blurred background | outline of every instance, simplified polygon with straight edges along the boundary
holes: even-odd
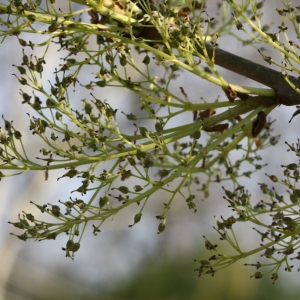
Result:
[[[157,221],[154,217],[161,212],[161,204],[166,196],[162,193],[155,195],[156,201],[149,202],[141,222],[132,228],[127,227],[133,223],[133,207],[119,214],[112,220],[106,222],[97,236],[87,231],[74,261],[67,258],[62,250],[66,242],[66,236],[57,237],[56,241],[32,241],[22,242],[8,233],[17,231],[7,221],[15,222],[23,211],[39,214],[29,202],[33,201],[42,204],[67,199],[74,187],[69,179],[56,180],[65,172],[61,171],[51,171],[48,181],[44,181],[44,172],[28,172],[20,176],[6,178],[0,182],[0,221],[0,299],[26,300],[51,299],[97,299],[110,300],[141,299],[158,300],[181,299],[224,299],[275,299],[299,299],[299,274],[295,271],[291,274],[281,271],[280,280],[273,285],[269,276],[260,280],[249,279],[256,270],[242,266],[245,262],[254,263],[256,261],[241,261],[213,277],[205,276],[198,279],[197,274],[192,271],[199,266],[193,259],[209,257],[209,253],[205,251],[203,235],[214,238],[218,244],[218,237],[211,227],[215,224],[214,215],[228,217],[232,214],[223,200],[223,191],[220,185],[213,185],[209,199],[203,202],[200,197],[196,202],[198,210],[194,213],[187,209],[186,204],[179,201],[175,202],[169,215],[168,223],[165,233],[157,235]],[[22,131],[24,143],[32,157],[37,156],[43,146],[39,140],[29,132],[28,114],[34,115],[34,111],[27,106],[21,104],[22,100],[19,94],[21,86],[12,74],[19,74],[12,65],[20,65],[22,61],[21,49],[17,38],[13,36],[7,38],[0,48],[1,67],[0,72],[0,113],[9,121],[13,120],[14,127]],[[268,166],[245,181],[253,200],[257,203],[262,197],[257,183],[262,181],[270,183],[264,173],[282,175],[280,165],[295,162],[293,155],[286,155],[287,146],[283,142],[295,143],[299,137],[300,118],[295,118],[291,124],[287,123],[295,109],[282,106],[274,111],[270,117],[277,120],[274,124],[275,133],[282,136],[277,148],[262,151],[261,155]],[[197,102],[202,97],[207,100],[215,100],[218,95],[223,96],[221,89],[214,87],[195,77],[183,73],[179,80],[178,86],[183,86],[188,93],[191,102]],[[101,99],[108,99],[111,106],[127,113],[139,110],[138,98],[120,89],[103,89],[101,93]],[[226,37],[219,40],[220,47],[257,62],[264,63],[255,48],[239,46],[234,39]],[[272,24],[275,33],[279,24],[276,7],[282,7],[279,1],[267,0],[264,9],[263,22]],[[50,66],[48,75],[45,71],[45,78],[53,76],[52,66],[60,63],[60,53],[53,46],[47,56],[45,69]],[[227,81],[243,85],[258,85],[222,69],[223,74]],[[251,249],[251,245],[257,245],[258,236],[247,233],[244,237],[245,247]],[[87,96],[78,88],[72,95],[78,104]],[[215,8],[217,1],[208,1],[207,9],[212,17],[216,12]],[[40,37],[23,35],[23,39],[37,42]],[[272,51],[267,54],[280,61]],[[89,17],[83,14],[83,20],[89,23]],[[181,119],[182,124],[186,124],[186,119]],[[34,53],[39,57],[38,50]],[[120,113],[120,119],[125,118]]]

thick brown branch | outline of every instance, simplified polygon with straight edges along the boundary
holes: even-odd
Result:
[[[278,98],[278,103],[286,105],[295,105],[300,104],[300,94],[295,91],[285,80],[283,75],[279,72],[233,54],[218,48],[215,48],[215,64],[216,64],[226,69],[251,79],[273,89],[277,92]],[[289,76],[289,80],[294,83],[296,88],[300,83],[295,77]],[[209,45],[206,46],[208,54],[212,56],[213,52],[213,47]]]

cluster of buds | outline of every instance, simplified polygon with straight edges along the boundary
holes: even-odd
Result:
[[[223,198],[229,203],[229,207],[237,214],[226,219],[221,216],[221,221],[215,217],[217,225],[214,229],[219,233],[221,241],[226,241],[239,254],[235,255],[230,255],[224,254],[216,249],[218,247],[210,242],[205,238],[205,247],[214,254],[207,260],[196,261],[200,263],[200,268],[196,269],[199,275],[206,274],[213,274],[225,266],[252,255],[261,253],[259,257],[267,259],[267,262],[247,263],[244,266],[254,266],[257,270],[251,277],[258,279],[262,278],[266,275],[272,273],[271,279],[274,283],[279,277],[278,273],[281,267],[287,272],[291,272],[294,266],[289,263],[293,260],[300,260],[300,251],[296,256],[292,256],[299,247],[300,227],[299,207],[300,199],[300,189],[297,188],[297,184],[300,178],[299,168],[300,164],[292,163],[287,165],[283,165],[285,180],[280,181],[276,175],[267,175],[272,182],[286,186],[289,197],[281,195],[277,192],[275,188],[269,188],[267,184],[263,183],[259,184],[263,194],[267,196],[267,200],[261,200],[257,203],[253,203],[249,194],[245,191],[243,187],[239,187],[232,192],[223,188],[226,196]],[[259,234],[261,242],[257,248],[247,252],[242,252],[233,229],[233,225],[240,222],[248,223],[251,229],[250,223],[254,224],[253,230]],[[289,150],[299,155],[300,143],[289,145]],[[264,268],[268,268],[266,272],[259,271]]]

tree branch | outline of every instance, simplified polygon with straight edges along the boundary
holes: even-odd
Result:
[[[206,48],[209,54],[209,55],[213,55],[213,50],[215,57],[214,63],[226,69],[251,79],[262,84],[267,86],[273,89],[277,92],[277,99],[279,104],[290,105],[295,105],[300,104],[300,94],[294,89],[290,85],[285,79],[284,75],[282,73],[266,67],[249,60],[243,58],[218,48],[213,49],[213,46],[209,45],[206,45]],[[300,82],[294,76],[289,76],[288,78],[295,86],[299,91],[298,86]]]

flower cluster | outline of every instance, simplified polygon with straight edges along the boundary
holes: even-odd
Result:
[[[238,216],[217,221],[217,232],[240,254],[231,257],[222,255],[206,238],[206,248],[215,253],[209,260],[202,261],[198,272],[214,274],[216,270],[250,254],[265,250],[265,257],[273,259],[275,251],[285,258],[297,249],[298,219],[293,218],[300,193],[290,182],[281,182],[291,189],[289,204],[273,190],[261,183],[262,191],[271,198],[271,202],[262,201],[252,207],[248,194],[239,184],[239,177],[247,177],[264,166],[258,151],[279,142],[271,128],[272,122],[268,116],[279,103],[284,103],[284,95],[277,95],[274,90],[240,86],[228,83],[216,67],[219,35],[234,34],[240,29],[252,37],[251,43],[258,41],[274,47],[282,53],[288,65],[280,66],[282,70],[295,72],[299,57],[284,44],[266,34],[266,28],[261,26],[259,9],[263,8],[263,2],[256,6],[255,1],[239,4],[235,1],[224,1],[216,6],[219,14],[212,18],[206,10],[206,1],[186,1],[172,5],[173,1],[118,1],[70,0],[68,8],[54,1],[33,1],[11,0],[8,5],[0,4],[0,30],[4,40],[9,36],[16,38],[20,45],[20,60],[14,64],[17,74],[13,74],[21,85],[20,96],[22,103],[32,111],[29,115],[29,131],[44,144],[33,160],[23,142],[22,133],[3,117],[4,127],[0,129],[0,179],[28,171],[44,171],[46,181],[53,170],[62,169],[65,173],[57,179],[79,182],[69,198],[50,203],[31,203],[42,213],[51,217],[40,220],[35,213],[23,212],[12,225],[23,232],[15,235],[22,240],[55,240],[62,232],[69,236],[63,249],[68,257],[73,257],[80,247],[85,229],[90,227],[95,236],[99,233],[102,224],[122,210],[134,206],[136,210],[130,228],[141,221],[147,202],[161,191],[164,195],[161,212],[157,217],[159,234],[165,231],[170,208],[175,201],[183,201],[191,212],[197,212],[197,202],[209,197],[210,183],[230,180],[235,188],[234,192],[225,190],[227,201]],[[242,252],[232,230],[234,224],[248,221],[265,228],[266,232],[259,233],[269,242],[256,251]],[[195,99],[190,86],[180,86],[177,79],[184,72],[222,87],[225,94],[215,99]],[[123,89],[130,91],[140,110],[128,107],[122,111],[118,110],[110,100],[99,96],[103,90],[112,88],[116,91]],[[285,22],[297,23],[296,8],[289,7],[278,11],[284,18],[279,34],[286,34]],[[298,165],[288,165],[286,175],[296,181]],[[272,212],[272,223],[265,226],[258,216]],[[54,49],[59,55],[59,61],[48,62],[49,51]],[[291,268],[285,260],[274,258],[274,265],[285,263],[287,270]],[[42,41],[34,43],[29,39],[29,35],[38,35]],[[54,75],[47,81],[45,70]],[[255,35],[246,29],[248,25],[255,31]],[[289,47],[294,49],[297,45],[289,41]],[[274,181],[280,181],[274,176],[268,176]],[[84,17],[90,19],[89,23],[83,22]],[[235,150],[242,154],[234,157]],[[72,2],[82,5],[79,9]],[[278,275],[274,266],[274,278]],[[263,276],[258,271],[255,277]],[[179,123],[184,118],[184,125]]]
[[[203,274],[209,274],[213,275],[219,270],[241,259],[260,254],[260,260],[256,263],[246,263],[245,266],[254,266],[257,270],[251,277],[258,279],[270,274],[273,283],[279,278],[278,272],[282,267],[286,272],[291,272],[294,266],[292,260],[300,260],[300,244],[299,240],[300,234],[300,224],[299,211],[300,191],[298,184],[300,177],[299,169],[300,165],[295,163],[282,166],[285,179],[280,181],[276,175],[267,175],[272,182],[288,188],[286,196],[280,195],[274,187],[270,188],[264,183],[260,183],[260,187],[263,194],[267,196],[266,200],[261,200],[254,204],[250,196],[244,189],[244,187],[239,187],[232,192],[228,190],[224,189],[226,195],[224,198],[229,204],[229,206],[236,215],[226,219],[221,216],[221,220],[215,218],[217,226],[215,229],[220,236],[222,241],[226,241],[228,244],[237,254],[225,254],[217,249],[217,245],[214,245],[205,238],[205,248],[209,250],[214,254],[207,260],[199,260],[200,266],[197,270],[199,277]],[[243,246],[238,243],[238,239],[233,227],[242,222],[248,224],[249,230],[254,225],[253,229],[261,240],[257,239],[258,247],[248,251],[242,250]],[[298,157],[300,153],[300,142],[295,145],[289,145],[289,151],[295,152]],[[244,231],[242,236],[248,236]]]

